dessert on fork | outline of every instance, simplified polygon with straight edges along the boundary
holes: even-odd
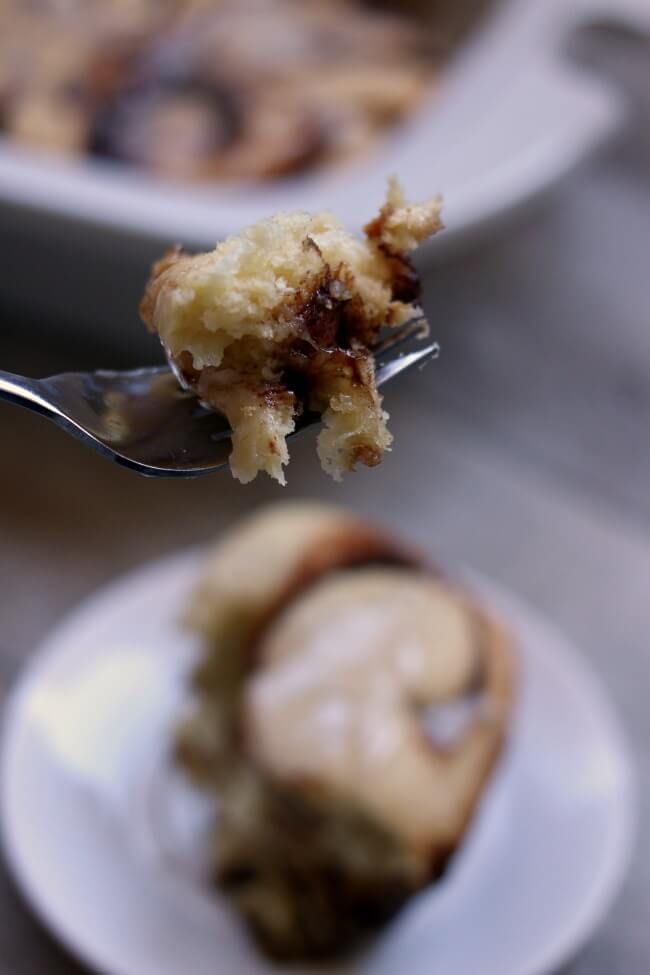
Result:
[[[282,484],[289,457],[286,440],[303,410],[322,415],[323,427],[317,443],[322,467],[337,480],[358,463],[375,467],[392,441],[375,377],[373,349],[381,332],[423,316],[419,306],[420,282],[409,257],[417,246],[441,228],[440,198],[409,205],[397,181],[393,179],[380,213],[366,226],[363,240],[347,232],[333,214],[284,213],[265,220],[222,242],[210,253],[188,255],[175,248],[155,264],[139,309],[146,326],[159,336],[178,379],[208,405],[226,415],[232,429],[231,469],[235,477],[245,483],[264,470]]]

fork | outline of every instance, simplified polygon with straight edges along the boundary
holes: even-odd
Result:
[[[213,472],[228,464],[231,431],[224,417],[202,405],[193,393],[182,389],[168,365],[127,371],[98,371],[86,373],[66,373],[40,379],[33,379],[0,371],[0,398],[41,414],[110,460],[147,476],[172,477],[191,477]],[[376,385],[381,386],[411,369],[437,357],[439,349],[436,342],[407,353],[399,352],[397,348],[416,335],[411,328],[392,336],[374,350],[377,360]],[[307,413],[298,420],[296,432],[317,423],[318,415]]]

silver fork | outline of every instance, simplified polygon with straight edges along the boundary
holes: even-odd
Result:
[[[202,406],[194,395],[182,389],[168,366],[124,371],[98,371],[87,373],[67,373],[41,379],[32,379],[0,371],[0,398],[41,414],[109,459],[147,476],[192,477],[218,470],[227,464],[230,451],[230,431],[225,417]],[[418,334],[410,327],[391,337],[377,347],[377,385],[382,386],[399,375],[436,357],[439,350],[436,342],[406,353],[399,351],[400,346]],[[318,421],[318,416],[306,413],[299,422],[298,429],[304,429]]]

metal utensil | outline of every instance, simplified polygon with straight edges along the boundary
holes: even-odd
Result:
[[[229,425],[223,416],[202,406],[194,395],[182,389],[168,366],[124,371],[97,371],[89,373],[67,373],[40,379],[32,379],[0,371],[0,398],[41,414],[109,459],[147,476],[188,477],[209,473],[225,466],[231,450]],[[435,342],[406,353],[397,350],[417,333],[411,328],[395,334],[377,348],[377,385],[382,386],[399,375],[436,357],[439,348]],[[300,418],[296,429],[301,430],[319,421],[317,415],[307,414]]]

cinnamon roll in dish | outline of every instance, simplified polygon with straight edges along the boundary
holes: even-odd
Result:
[[[393,179],[385,204],[360,239],[348,233],[332,214],[286,213],[263,221],[220,243],[213,252],[189,256],[175,249],[155,264],[139,310],[146,326],[159,337],[180,380],[210,406],[225,414],[232,428],[231,468],[234,476],[245,484],[263,470],[284,485],[284,467],[289,459],[286,437],[295,429],[296,419],[304,409],[322,415],[323,423],[317,447],[323,468],[337,480],[358,463],[375,466],[392,443],[376,382],[372,349],[381,330],[421,317],[418,277],[408,257],[417,245],[441,228],[439,197],[418,205],[410,205]]]
[[[234,530],[210,553],[188,609],[188,623],[201,634],[206,649],[193,677],[194,710],[177,733],[176,758],[200,788],[219,793],[219,817],[213,833],[211,869],[216,883],[243,916],[259,944],[270,956],[286,960],[335,957],[392,918],[409,897],[438,878],[459,846],[481,799],[508,732],[515,682],[511,639],[502,627],[461,587],[444,578],[417,554],[354,516],[330,508],[295,504],[262,511]]]

